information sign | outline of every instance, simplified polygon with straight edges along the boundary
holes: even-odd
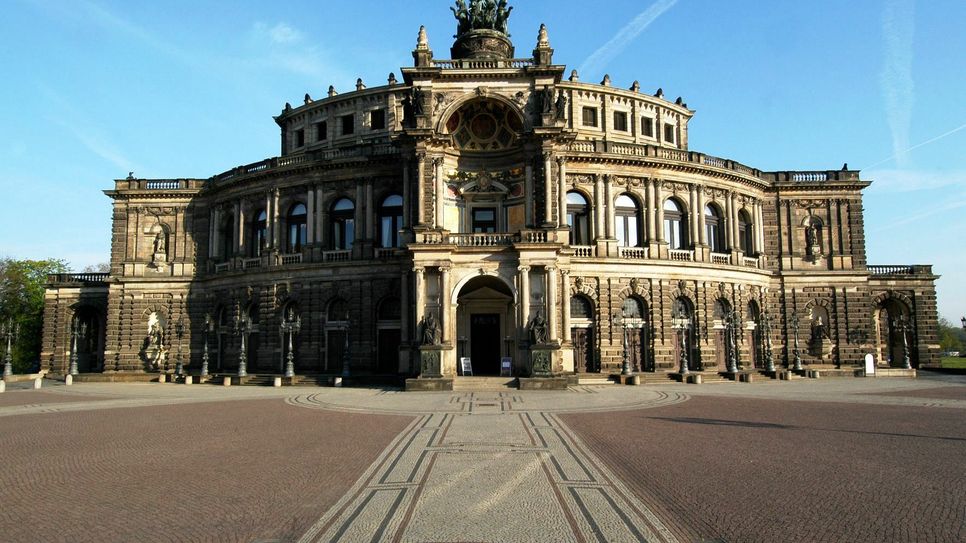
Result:
[[[473,374],[471,359],[470,357],[461,357],[460,361],[462,373],[463,376],[472,376]]]

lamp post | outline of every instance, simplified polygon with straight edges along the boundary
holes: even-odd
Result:
[[[775,371],[771,341],[771,321],[767,314],[763,312],[760,318],[761,333],[760,334],[763,355],[766,371],[771,372]]]
[[[800,321],[797,313],[793,313],[790,322],[794,332],[794,342],[793,355],[794,365],[792,369],[795,371],[803,371],[800,348],[799,345],[799,329]]]
[[[86,323],[82,323],[75,315],[71,332],[72,346],[72,351],[70,359],[69,372],[70,375],[78,375],[78,358],[77,354],[78,346],[78,342],[86,337],[87,331],[87,327]]]
[[[622,364],[621,375],[626,376],[631,375],[632,372],[629,366],[627,348],[627,333],[626,320],[620,311],[614,313],[612,321],[614,325],[621,328],[622,338]]]
[[[911,365],[908,342],[908,333],[911,329],[910,323],[904,314],[900,314],[899,317],[893,320],[893,328],[898,330],[902,334],[903,350],[903,369],[911,369]]]
[[[12,318],[5,323],[0,323],[0,336],[6,336],[6,352],[4,357],[3,378],[5,379],[12,375],[12,343],[16,340],[19,333],[19,323],[14,323]]]
[[[177,348],[176,361],[175,375],[180,377],[183,373],[182,352],[182,346],[185,327],[183,320],[180,318],[175,322],[174,327],[175,336],[178,342]]]
[[[204,341],[203,350],[202,363],[200,375],[203,377],[208,376],[209,370],[209,347],[208,343],[209,339],[209,335],[213,330],[213,323],[210,314],[206,313],[204,319],[204,324],[203,337]]]
[[[294,309],[290,307],[288,312],[280,324],[280,329],[283,334],[288,334],[288,351],[286,359],[286,364],[284,374],[285,377],[294,377],[294,365],[293,342],[293,335],[300,333],[301,323],[300,315],[296,317]]]
[[[679,373],[686,376],[689,372],[688,364],[689,365],[687,349],[687,337],[692,325],[691,320],[684,312],[680,312],[676,317],[672,318],[672,328],[679,330],[681,338],[680,355],[680,362]]]
[[[348,310],[345,315],[344,336],[344,345],[343,360],[342,377],[345,378],[350,377],[350,365],[351,357],[349,336],[350,334],[350,326]]]
[[[730,312],[725,315],[727,350],[727,364],[726,371],[729,373],[736,373],[738,369],[737,366],[737,346],[736,341],[737,329],[741,318],[733,308]]]
[[[234,331],[236,335],[241,335],[241,341],[239,355],[239,365],[237,373],[238,377],[243,377],[247,376],[247,354],[246,350],[247,336],[252,332],[252,324],[250,316],[240,312],[235,316],[234,327]]]

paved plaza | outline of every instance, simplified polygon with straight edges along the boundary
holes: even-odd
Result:
[[[487,541],[966,541],[966,378],[923,375],[918,379],[827,379],[780,382],[582,386],[559,392],[503,391],[412,393],[383,389],[220,387],[214,385],[46,383],[40,391],[13,382],[0,397],[0,445],[6,469],[0,471],[0,541]]]

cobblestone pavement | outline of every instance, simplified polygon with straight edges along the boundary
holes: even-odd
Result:
[[[576,387],[570,391],[415,393],[375,389],[225,387],[204,385],[86,383],[35,390],[9,390],[0,396],[0,445],[8,468],[0,473],[0,541],[467,541],[797,541],[964,540],[964,471],[966,379],[928,378],[915,379],[839,379],[688,385],[661,382],[640,387]]]

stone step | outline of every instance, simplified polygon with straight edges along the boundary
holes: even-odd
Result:
[[[458,376],[453,381],[453,391],[486,391],[518,389],[517,379],[509,377],[463,376]]]
[[[612,385],[616,384],[609,376],[591,375],[578,375],[576,384],[585,386],[588,385],[594,386],[607,385]]]

